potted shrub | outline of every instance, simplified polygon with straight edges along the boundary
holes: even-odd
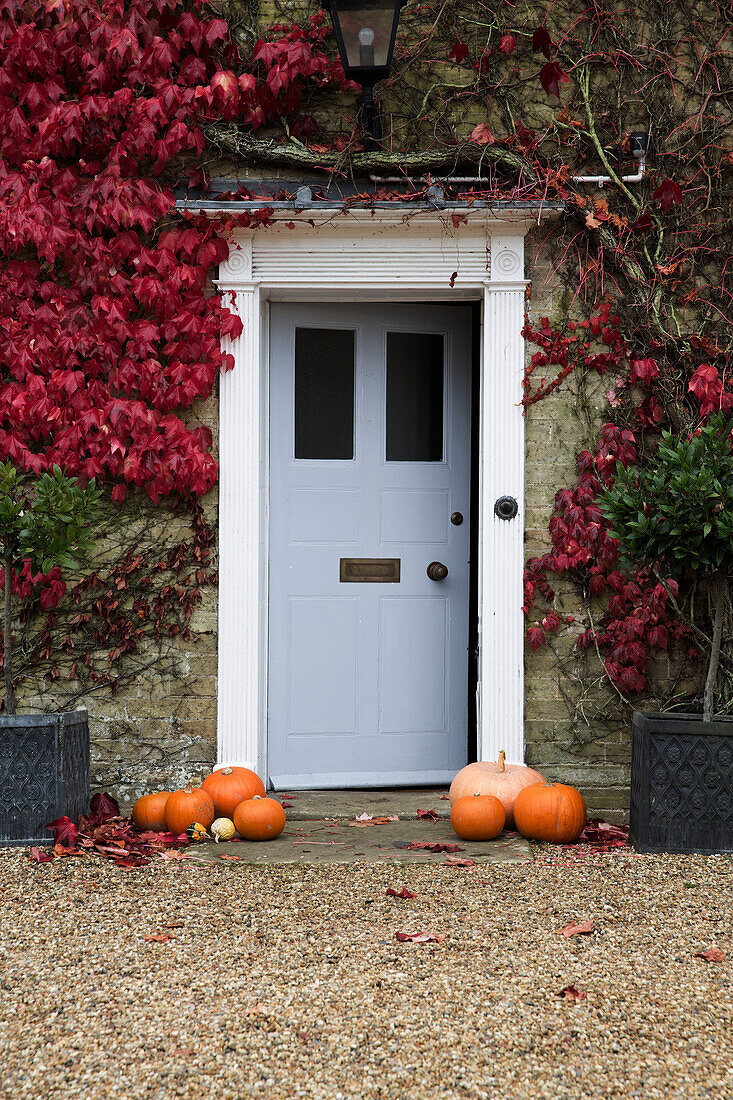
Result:
[[[637,566],[647,565],[682,584],[694,582],[702,598],[707,598],[711,629],[706,631],[696,624],[695,635],[709,651],[701,714],[634,712],[632,733],[631,834],[637,849],[644,851],[733,851],[733,715],[716,715],[715,707],[725,623],[730,614],[730,581],[733,564],[733,455],[731,451],[733,422],[719,413],[694,433],[685,437],[664,433],[657,449],[644,464],[619,469],[613,486],[607,490],[599,503],[619,544],[620,557]]]
[[[87,810],[89,785],[89,741],[87,712],[17,715],[13,678],[13,628],[15,598],[29,595],[39,581],[46,583],[42,606],[48,608],[56,605],[64,590],[59,570],[77,565],[78,556],[87,550],[93,542],[89,525],[98,517],[100,492],[91,480],[85,487],[65,475],[58,466],[38,476],[22,473],[10,462],[0,463],[0,537],[4,574],[3,659],[5,690],[5,711],[0,717],[0,845],[48,842],[47,822],[66,814],[75,819],[78,814]]]

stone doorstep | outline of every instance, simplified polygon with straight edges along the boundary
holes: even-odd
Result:
[[[460,840],[453,832],[449,822],[450,804],[440,798],[445,789],[381,790],[360,790],[276,792],[280,799],[286,793],[293,793],[292,804],[286,808],[287,823],[282,835],[273,841],[257,842],[238,841],[221,843],[207,842],[189,847],[185,854],[204,864],[221,863],[222,857],[234,867],[239,860],[244,864],[339,864],[372,863],[445,865],[448,857],[473,860],[475,864],[532,862],[533,856],[529,842],[514,832],[503,834],[491,842],[472,842]],[[460,845],[460,851],[450,853],[408,848],[416,840]],[[398,814],[399,821],[357,827],[348,825],[359,815],[367,813],[376,818]],[[438,822],[418,819],[417,809],[433,809],[439,816]]]
[[[448,793],[446,788],[382,789],[361,789],[272,791],[267,793],[280,800],[293,803],[285,810],[289,819],[301,821],[314,820],[354,820],[355,816],[366,813],[375,816],[398,815],[401,820],[418,820],[418,809],[433,810],[441,819],[450,820],[450,802],[440,797]],[[284,794],[292,794],[292,798],[284,798]]]

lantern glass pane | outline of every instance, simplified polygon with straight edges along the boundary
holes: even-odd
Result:
[[[387,66],[389,61],[390,44],[395,20],[395,0],[342,0],[338,5],[339,19],[349,68],[355,69]]]

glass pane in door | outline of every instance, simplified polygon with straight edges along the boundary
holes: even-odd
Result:
[[[442,334],[389,332],[387,338],[386,411],[386,461],[439,462],[443,460],[444,380],[444,342]]]
[[[295,388],[294,399],[295,459],[354,459],[354,331],[349,329],[295,328]]]

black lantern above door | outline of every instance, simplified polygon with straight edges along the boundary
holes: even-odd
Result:
[[[360,84],[364,91],[359,103],[360,119],[375,143],[381,138],[381,123],[374,103],[373,88],[376,83],[388,76],[390,72],[399,17],[404,0],[330,0],[331,14],[339,52],[345,75],[348,79]]]

